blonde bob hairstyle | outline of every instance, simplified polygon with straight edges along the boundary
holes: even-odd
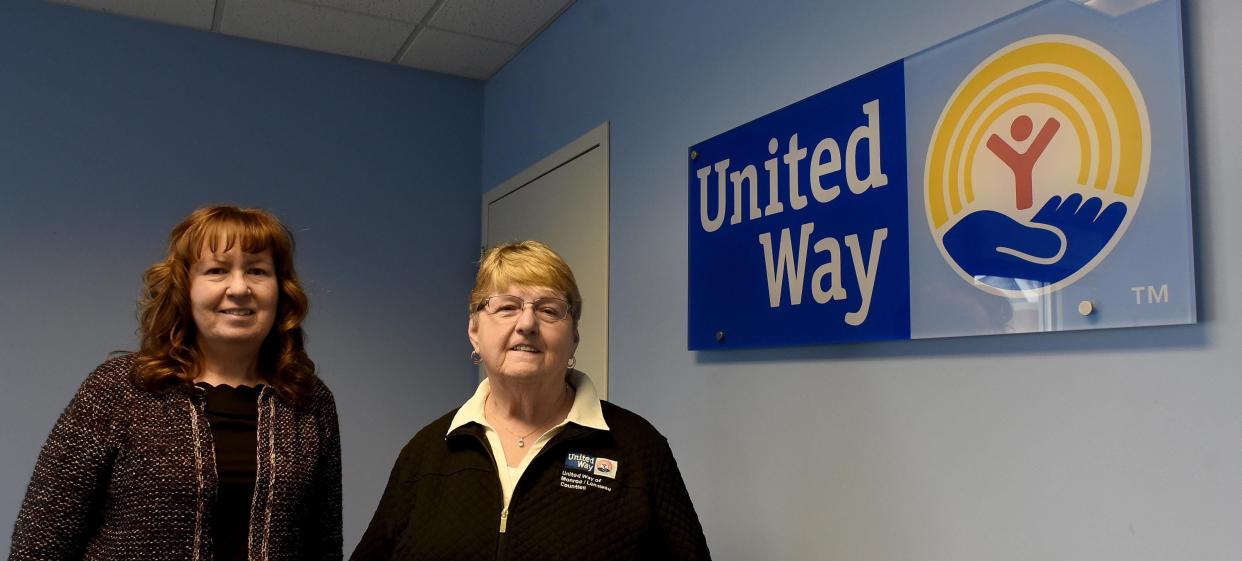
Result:
[[[512,285],[547,288],[556,291],[570,304],[570,314],[576,327],[582,312],[582,299],[572,271],[558,254],[541,242],[528,240],[497,245],[486,251],[480,261],[475,283],[470,295],[469,311],[472,316],[482,309],[485,299]]]
[[[306,402],[313,391],[315,366],[305,352],[302,324],[308,312],[308,300],[297,278],[293,265],[294,242],[291,232],[275,216],[263,210],[225,206],[209,206],[195,210],[171,231],[166,258],[148,268],[144,275],[144,289],[138,305],[140,349],[136,355],[135,382],[151,391],[164,391],[177,387],[190,387],[199,373],[201,354],[196,344],[196,325],[193,319],[189,294],[191,269],[205,248],[212,253],[229,251],[238,244],[245,253],[271,252],[278,284],[277,310],[274,325],[259,349],[258,371],[282,399],[296,406]]]

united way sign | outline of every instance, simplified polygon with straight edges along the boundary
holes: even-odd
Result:
[[[1070,0],[1049,0],[928,50],[867,73],[695,145],[689,149],[689,348],[735,348],[1190,323],[1196,321],[1180,1],[1112,1],[1105,10]]]

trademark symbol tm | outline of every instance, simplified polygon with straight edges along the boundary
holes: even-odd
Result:
[[[1152,285],[1131,287],[1130,289],[1134,294],[1137,305],[1145,304],[1168,303],[1169,301],[1167,284],[1163,284],[1158,287]]]

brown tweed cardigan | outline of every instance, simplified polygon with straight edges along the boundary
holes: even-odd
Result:
[[[94,560],[211,561],[210,524],[217,486],[212,433],[203,409],[203,391],[187,389],[156,395],[131,383],[132,355],[106,361],[87,378],[53,428],[38,459],[14,529],[9,561]],[[249,558],[253,561],[338,560],[342,558],[340,453],[337,417],[332,393],[318,379],[312,399],[301,409],[290,407],[265,386],[259,397],[257,472],[250,519]]]

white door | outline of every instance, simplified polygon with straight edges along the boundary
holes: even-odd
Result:
[[[602,400],[607,398],[608,296],[608,122],[586,134],[486,193],[483,200],[482,238],[486,247],[502,242],[531,239],[543,242],[560,254],[572,269],[583,299],[582,317],[579,324],[580,342],[576,355],[576,368],[590,376]]]

